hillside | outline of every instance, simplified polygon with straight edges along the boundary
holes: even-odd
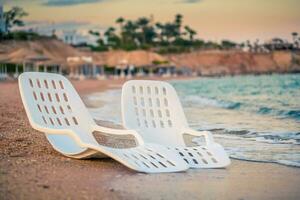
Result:
[[[178,66],[184,66],[192,69],[196,71],[202,75],[218,75],[233,74],[252,74],[271,73],[275,72],[279,73],[300,72],[300,54],[285,51],[281,51],[270,53],[255,53],[236,51],[198,51],[198,52],[179,54],[171,54],[167,55],[167,58]]]
[[[248,74],[279,73],[285,73],[300,72],[300,52],[278,51],[270,53],[254,53],[238,51],[197,51],[190,53],[174,54],[170,54],[162,56],[155,54],[157,56],[152,58],[160,60],[165,59],[179,68],[184,67],[190,68],[198,74],[207,76],[222,75]],[[0,42],[0,62],[22,63],[23,60],[31,56],[44,56],[55,62],[59,63],[66,66],[67,57],[78,56],[88,56],[92,57],[95,63],[103,65],[114,65],[103,55],[109,55],[115,65],[125,58],[126,58],[129,64],[144,63],[148,66],[151,62],[148,57],[152,55],[149,51],[148,54],[143,51],[130,52],[131,58],[135,58],[135,63],[129,63],[131,59],[125,56],[119,56],[121,51],[112,51],[108,53],[90,52],[82,52],[58,40],[52,39],[39,39],[41,40],[25,41],[10,41]],[[141,55],[147,55],[146,57]]]

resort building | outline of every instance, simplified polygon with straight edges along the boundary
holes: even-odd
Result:
[[[57,37],[65,43],[71,45],[75,46],[83,44],[93,45],[97,45],[97,42],[98,38],[92,35],[87,31],[89,30],[82,30],[78,31],[72,30],[65,30],[61,31],[58,31],[56,34]]]
[[[103,65],[97,61],[97,59],[91,56],[91,52],[90,55],[84,55],[80,56],[70,57],[67,58],[67,62],[69,78],[81,80],[88,78],[104,79],[105,78],[104,69]]]

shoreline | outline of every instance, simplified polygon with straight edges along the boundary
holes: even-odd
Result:
[[[107,199],[180,199],[184,198],[197,199],[299,199],[300,172],[299,168],[270,163],[243,161],[232,159],[232,164],[226,169],[189,170],[181,173],[159,174],[146,174],[133,172],[122,165],[111,159],[100,159],[78,160],[67,158],[54,151],[43,134],[32,129],[27,118],[20,98],[17,82],[0,83],[0,125],[0,199],[45,199],[68,198]],[[125,80],[87,80],[83,81],[71,81],[82,98],[94,92],[100,92],[120,86]]]

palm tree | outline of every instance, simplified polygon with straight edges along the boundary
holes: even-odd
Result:
[[[157,32],[156,34],[154,27],[152,26],[150,26],[146,28],[145,31],[145,39],[147,44],[153,44],[156,37],[157,37]]]
[[[93,35],[94,36],[100,37],[100,33],[97,31],[89,30],[89,34]]]
[[[6,12],[5,11],[3,15],[5,26],[5,28],[8,33],[13,26],[24,26],[24,22],[20,19],[26,16],[28,16],[28,13],[23,10],[23,8],[17,7],[13,7],[12,9]]]
[[[114,35],[115,29],[114,27],[110,27],[105,31],[104,35],[108,37]]]
[[[123,30],[123,24],[125,21],[126,20],[122,17],[119,17],[115,22],[120,25],[120,31],[122,34]]]
[[[155,26],[159,31],[159,33],[157,34],[159,37],[161,43],[165,42],[164,41],[164,34],[163,36],[164,29],[164,25],[158,22],[158,23],[155,24]]]
[[[125,21],[126,20],[122,17],[118,17],[120,18],[117,18],[115,22],[120,25],[120,31],[121,41],[123,44],[123,25]]]
[[[118,47],[119,43],[120,43],[120,39],[115,33],[115,29],[114,27],[110,27],[105,31],[104,35],[107,37],[108,46]]]
[[[176,38],[180,38],[181,34],[181,30],[182,20],[183,16],[181,14],[177,14],[175,17],[175,25],[177,29],[175,35]]]
[[[171,23],[167,23],[164,25],[163,34],[166,38],[169,43],[171,39],[171,38],[175,37],[176,38],[178,34],[177,33],[177,26],[175,24]]]
[[[298,38],[298,33],[296,32],[292,32],[291,34],[293,38],[293,42],[295,47],[298,48],[298,40],[297,42]]]
[[[135,41],[137,37],[137,33],[136,31],[138,27],[136,23],[130,20],[128,20],[124,26],[123,28],[124,32],[123,34],[124,38],[124,43],[131,43],[135,42]]]
[[[149,19],[145,17],[142,17],[137,20],[137,24],[142,27],[143,27],[147,26],[150,21]]]
[[[178,31],[178,24],[174,23],[172,23],[168,22],[164,24],[158,23],[156,23],[156,27],[160,30],[159,34],[161,42],[171,42],[172,37],[173,38],[177,39],[180,35]]]
[[[259,40],[260,39],[256,39],[253,43],[254,44],[250,45],[251,47],[251,51],[255,53],[259,52],[260,51]]]
[[[296,32],[292,32],[291,34],[293,38],[294,41],[297,40],[298,33]]]
[[[253,47],[249,39],[248,41],[247,39],[246,44],[247,48],[248,47],[249,52],[253,52]],[[272,51],[272,46],[271,49]]]
[[[179,25],[183,24],[182,23],[182,19],[184,17],[180,14],[176,14],[175,19],[175,23]]]
[[[185,28],[186,32],[189,36],[189,40],[192,42],[194,41],[194,37],[197,33],[197,32],[188,26],[183,27]]]
[[[233,49],[237,47],[237,44],[236,43],[229,40],[222,40],[221,43],[221,48],[224,49],[228,50],[229,49]]]
[[[146,30],[148,25],[150,21],[150,20],[145,17],[143,17],[139,18],[136,22],[136,23],[141,29],[142,39],[142,43],[145,44],[146,42]]]

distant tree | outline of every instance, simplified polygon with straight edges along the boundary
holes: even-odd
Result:
[[[294,48],[299,48],[299,42],[298,33],[296,32],[292,32],[291,34],[293,38],[293,44],[295,45],[292,45],[296,47]]]
[[[232,49],[236,48],[237,44],[236,43],[229,40],[222,40],[221,43],[222,49],[228,49],[226,50],[231,49]]]
[[[110,27],[105,31],[104,35],[108,37],[114,36],[115,34],[115,28],[114,27]]]
[[[94,36],[100,37],[100,33],[96,31],[90,30],[89,29],[89,34],[93,35]]]
[[[251,40],[247,40],[246,42],[246,46],[247,46],[249,51],[252,52],[253,52],[253,46],[250,41]]]
[[[130,43],[134,42],[137,38],[137,33],[138,25],[134,22],[130,20],[129,20],[125,23],[124,28],[124,33],[123,38],[124,36],[124,42],[126,43]]]
[[[156,37],[157,37],[157,32],[156,34],[155,30],[153,26],[149,26],[145,28],[144,31],[144,35],[146,44],[153,44]]]
[[[297,40],[298,34],[297,32],[292,32],[291,34],[293,38],[294,41]]]
[[[205,42],[204,47],[207,49],[220,49],[221,48],[219,44],[215,42],[211,41],[207,41],[209,42]]]
[[[245,45],[246,46],[244,42],[242,42],[236,45],[239,45],[237,46],[239,49],[240,50],[244,49]]]
[[[123,44],[123,28],[125,20],[123,17],[119,17],[116,21],[117,25],[118,23],[120,27],[120,31],[121,41]]]
[[[179,14],[176,14],[175,17],[175,23],[179,26],[181,26],[182,22],[183,15]]]
[[[22,9],[24,8],[17,7],[13,7],[11,10],[4,12],[4,19],[5,27],[8,32],[10,32],[11,28],[15,26],[24,26],[24,21],[23,23],[22,18],[28,15],[29,14]]]
[[[97,39],[97,41],[96,41],[98,45],[97,51],[98,50],[107,49],[103,46],[105,46],[104,42],[101,36],[100,32],[91,30],[90,29],[89,34],[90,34],[96,37]],[[107,33],[107,36],[110,37],[111,35],[111,33]]]
[[[163,24],[159,22],[157,22],[155,26],[158,31],[157,36],[160,40],[160,43],[166,45],[177,43],[179,42],[175,40],[180,40],[181,38],[182,33],[181,32],[182,20],[183,16],[181,14],[177,14],[176,16],[175,14],[175,18],[173,22],[168,22]]]
[[[178,36],[178,28],[176,24],[172,23],[167,23],[163,26],[165,27],[164,31],[164,35],[166,36],[168,42],[171,43],[173,39],[174,42],[174,38],[175,40]]]
[[[142,33],[138,32],[139,27],[136,21],[128,20],[124,23],[123,30],[122,39],[123,43],[121,46],[122,49],[129,50],[133,50],[138,48],[139,45],[140,47],[141,41],[141,34]]]
[[[114,27],[110,27],[105,31],[104,35],[107,39],[107,42],[108,46],[115,48],[118,48],[120,45],[120,38],[116,35],[115,30],[115,28]]]
[[[194,38],[198,33],[191,27],[187,25],[183,26],[183,15],[177,14],[173,20],[165,23],[157,22],[153,25],[151,18],[141,17],[135,20],[126,20],[122,17],[117,18],[115,22],[120,25],[120,34],[116,34],[116,31],[114,27],[110,27],[105,31],[104,36],[108,42],[106,44],[99,34],[98,46],[93,48],[95,50],[104,50],[110,48],[129,50],[140,49],[151,49],[158,52],[165,53],[177,53],[193,51],[195,49],[227,49],[240,48],[248,46],[251,51],[258,50],[263,47],[257,44],[259,43],[253,43],[253,45],[248,41],[242,45],[229,40],[224,40],[220,43],[212,41],[206,41]],[[94,35],[98,33],[93,32],[89,32]],[[293,36],[297,38],[298,34]],[[275,44],[275,42],[269,44]]]
[[[164,25],[162,23],[158,22],[155,24],[155,26],[158,31],[157,35],[158,35],[160,42],[161,43],[165,42],[164,41],[164,34],[163,36],[164,29]]]
[[[89,33],[90,34],[96,37],[97,38],[96,43],[97,41],[97,46],[93,45],[89,45],[90,49],[93,51],[107,51],[108,49],[107,45],[104,42],[103,38],[101,37],[101,33],[97,31],[90,30]],[[113,33],[112,35],[113,30],[108,30],[107,29],[105,37],[106,36],[108,41],[111,42],[111,37],[113,37]]]
[[[256,39],[254,43],[254,52],[259,52],[260,49],[259,44],[259,39]]]
[[[122,31],[124,22],[125,22],[125,19],[123,17],[119,17],[116,21],[117,24],[120,24],[120,31]]]
[[[146,33],[148,25],[150,21],[150,20],[145,17],[143,17],[139,18],[136,22],[137,26],[140,28],[141,32],[141,43],[144,44],[146,43]]]
[[[51,33],[51,37],[55,39],[57,39],[56,30],[57,29],[52,29]]]
[[[176,14],[175,17],[175,21],[174,23],[176,27],[175,36],[177,39],[181,37],[181,29],[183,16],[180,14]]]
[[[138,25],[143,28],[147,26],[149,24],[150,20],[149,19],[145,17],[142,17],[137,20],[137,25]]]
[[[194,41],[194,37],[197,33],[197,32],[188,26],[185,26],[184,28],[186,32],[186,33],[189,37],[189,39],[192,43]]]
[[[284,43],[283,39],[279,38],[273,38],[272,41],[273,47],[274,45],[274,50],[282,50],[284,47]]]

